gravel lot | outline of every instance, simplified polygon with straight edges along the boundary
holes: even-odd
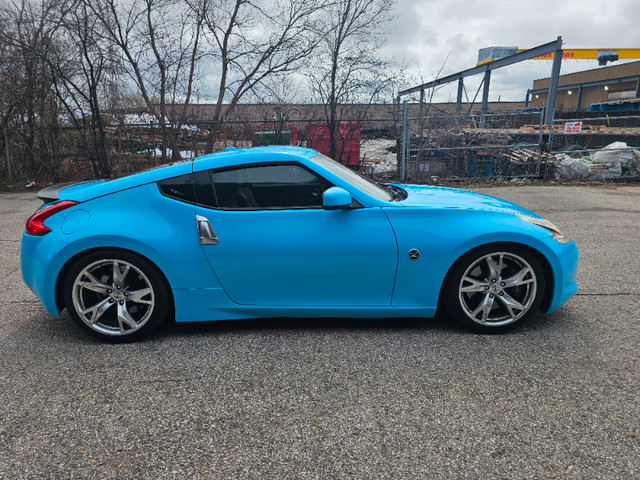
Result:
[[[19,267],[20,237],[24,222],[38,204],[33,193],[0,193],[0,478],[104,478],[327,479],[331,478],[624,479],[640,479],[640,326],[640,188],[636,186],[600,187],[531,186],[476,189],[524,205],[557,223],[573,235],[581,251],[578,295],[552,315],[539,316],[521,330],[502,336],[478,336],[440,320],[267,320],[164,326],[146,342],[126,345],[106,345],[93,340],[76,328],[65,313],[61,318],[50,317],[22,282]]]

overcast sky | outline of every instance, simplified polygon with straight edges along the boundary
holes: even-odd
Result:
[[[529,48],[553,41],[560,35],[563,39],[563,48],[640,48],[640,0],[580,0],[562,1],[538,0],[534,2],[518,0],[398,0],[396,21],[385,52],[403,60],[411,77],[405,88],[432,80],[444,64],[443,76],[475,66],[479,48],[493,46],[516,46],[520,48]],[[550,76],[551,61],[528,61],[492,72],[490,100],[522,101],[533,80]],[[561,74],[598,68],[597,60],[563,60]],[[442,101],[455,100],[457,84],[438,91],[434,100]],[[481,75],[464,80],[470,99],[475,95]]]

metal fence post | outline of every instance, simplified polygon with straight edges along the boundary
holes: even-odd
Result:
[[[536,175],[540,175],[541,159],[542,155],[543,143],[543,135],[544,119],[545,111],[543,107],[540,111],[539,133],[538,142],[538,157],[537,164],[538,162]],[[544,179],[546,180],[547,175],[548,171],[548,160],[545,166]]]
[[[402,125],[402,147],[401,162],[400,177],[403,181],[407,179],[407,161],[409,144],[408,119],[408,102],[405,100],[403,104]]]
[[[464,87],[464,79],[460,78],[458,81],[457,95],[456,106],[456,128],[459,129],[460,127],[460,118],[462,106],[462,99]]]
[[[553,137],[555,118],[555,109],[551,109],[548,107],[546,112],[545,119],[545,125],[547,121],[549,121],[548,126],[549,124],[549,131],[547,147],[547,151],[551,152],[554,150],[553,146],[553,142],[554,138]]]
[[[420,95],[420,100],[418,118],[418,129],[420,133],[423,129],[423,108],[424,104],[425,90],[421,88]]]
[[[480,128],[486,128],[486,121],[488,110],[488,102],[490,87],[491,70],[487,69],[484,76],[483,93],[482,99],[481,110]]]

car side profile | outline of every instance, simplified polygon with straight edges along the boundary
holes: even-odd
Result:
[[[278,317],[319,317],[370,318],[433,317],[440,308],[463,325],[478,332],[504,332],[522,324],[539,310],[553,312],[576,292],[577,249],[573,241],[550,222],[514,204],[488,196],[444,187],[376,184],[314,150],[281,146],[232,149],[114,180],[61,185],[42,189],[38,195],[46,203],[28,219],[22,241],[22,272],[24,280],[51,315],[59,315],[66,307],[72,319],[88,332],[106,341],[132,341],[147,334],[171,315],[179,322]]]

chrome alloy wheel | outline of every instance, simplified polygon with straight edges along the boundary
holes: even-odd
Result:
[[[517,321],[530,310],[536,298],[538,282],[534,269],[525,259],[513,253],[505,252],[498,252],[485,255],[479,258],[468,267],[462,276],[458,290],[458,298],[461,306],[466,315],[474,322],[481,325],[494,326],[503,326]]]
[[[74,281],[72,288],[72,298],[73,306],[79,317],[89,328],[104,335],[115,336],[129,335],[143,327],[148,321],[154,311],[155,303],[155,296],[152,284],[146,275],[136,266],[126,261],[118,259],[101,259],[90,264],[80,271]]]

